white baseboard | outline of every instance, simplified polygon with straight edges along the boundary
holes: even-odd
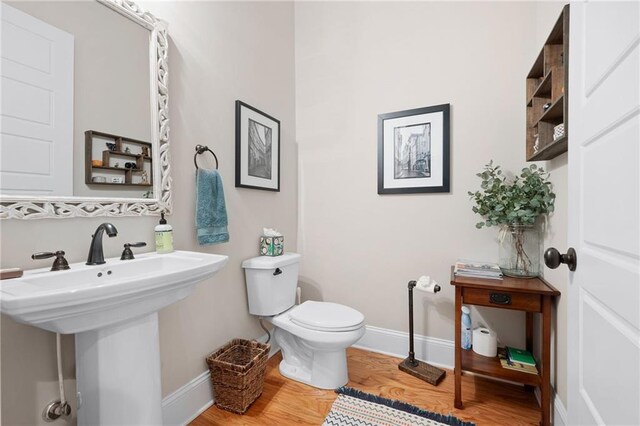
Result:
[[[162,405],[163,425],[168,426],[187,425],[212,405],[214,401],[212,388],[209,371],[205,371],[180,388],[163,399]],[[269,357],[275,355],[280,349],[272,339]],[[257,340],[262,341],[266,341],[266,334]]]
[[[567,412],[561,400],[555,392],[555,391],[552,387],[553,405],[553,425],[558,426],[567,426]],[[540,391],[537,387],[534,392],[539,405],[541,402],[541,398]]]
[[[408,333],[391,330],[370,326],[366,326],[366,331],[364,336],[354,347],[370,351],[400,358],[407,358],[409,349],[409,338]],[[453,369],[454,361],[454,343],[448,340],[418,335],[414,335],[414,349],[416,358],[422,360],[427,361],[431,364],[444,368]]]
[[[163,425],[185,425],[193,420],[213,404],[213,396],[210,379],[210,374],[207,370],[162,400],[162,406]]]

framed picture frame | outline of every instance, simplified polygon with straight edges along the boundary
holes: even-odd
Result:
[[[280,192],[280,121],[261,111],[237,99],[236,104],[236,179],[235,186],[240,187]]]
[[[450,104],[443,104],[427,107],[382,114],[378,115],[378,194],[439,193],[446,193],[450,191]]]

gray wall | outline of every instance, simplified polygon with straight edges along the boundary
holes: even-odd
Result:
[[[169,57],[170,84],[171,148],[174,213],[167,219],[174,228],[175,248],[223,254],[230,256],[229,263],[217,276],[200,284],[192,296],[160,312],[160,331],[163,395],[167,395],[206,370],[204,357],[233,337],[253,338],[263,334],[254,318],[248,314],[243,273],[240,264],[242,260],[256,255],[259,235],[265,226],[278,228],[285,236],[286,251],[295,251],[297,239],[297,169],[295,141],[293,3],[149,2],[141,5],[169,23],[170,44]],[[2,410],[2,425],[42,425],[41,413],[46,403],[56,398],[55,334],[19,324],[3,316],[0,323]],[[1,267],[21,267],[27,269],[47,266],[49,261],[30,261],[31,252],[64,249],[72,263],[86,260],[91,233],[100,222],[111,221],[119,230],[118,237],[104,240],[106,256],[119,256],[123,242],[145,241],[153,248],[153,230],[158,217],[21,221],[13,220],[0,222]],[[281,193],[234,188],[235,118],[234,101],[239,98],[281,120]],[[220,161],[220,171],[224,180],[231,239],[229,243],[207,247],[198,246],[195,239],[194,218],[194,177],[193,154],[195,144],[208,144],[216,153]],[[65,377],[69,379],[66,393],[74,400],[74,373],[73,338],[69,336],[63,341]]]
[[[569,277],[569,270],[564,266],[553,270],[545,267],[543,271],[546,280],[556,287],[562,294],[556,301],[556,312],[552,345],[553,362],[552,373],[555,378],[555,389],[565,408],[567,407],[567,304]],[[555,213],[549,218],[543,244],[544,248],[555,247],[562,253],[566,253],[568,237],[568,157],[566,153],[551,160],[540,163],[545,169],[551,173],[551,181],[556,194]],[[538,54],[560,14],[565,2],[536,2],[536,44],[530,54],[532,59]]]
[[[426,336],[454,340],[454,288],[449,285],[450,267],[457,258],[498,260],[497,228],[477,230],[474,225],[481,218],[473,213],[467,192],[479,188],[480,180],[476,175],[490,159],[517,175],[525,165],[525,78],[560,11],[563,3],[509,2],[301,2],[296,4],[296,106],[300,180],[299,245],[303,258],[301,272],[305,284],[325,300],[349,304],[364,313],[370,326],[407,331],[406,282],[423,274],[432,276],[444,288],[438,295],[418,298],[416,310],[416,332]],[[420,107],[451,103],[451,190],[450,194],[377,195],[377,114]],[[566,246],[566,155],[548,164],[558,197],[557,210],[550,218],[544,245]],[[502,343],[524,346],[524,314],[520,312],[477,308],[472,317],[496,330]],[[556,382],[564,401],[566,377],[565,358],[566,312],[562,298],[558,308]],[[563,291],[566,281],[565,271],[548,273],[549,280]]]

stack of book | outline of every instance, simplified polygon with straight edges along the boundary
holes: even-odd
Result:
[[[454,276],[494,279],[503,279],[502,271],[496,263],[462,260],[458,260],[455,265],[454,270]]]
[[[519,371],[530,374],[538,374],[534,357],[528,351],[511,347],[498,348],[498,357],[503,368]]]

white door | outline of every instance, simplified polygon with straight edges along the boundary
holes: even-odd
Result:
[[[26,195],[60,195],[71,196],[73,191],[73,86],[74,40],[73,36],[12,7],[2,3],[1,30],[1,101],[0,114],[1,118],[0,137],[0,193]]]
[[[569,245],[577,250],[577,270],[571,274],[568,298],[568,420],[571,425],[605,424],[612,425],[640,425],[640,117],[640,2],[627,2],[572,2],[570,14],[569,96]]]

